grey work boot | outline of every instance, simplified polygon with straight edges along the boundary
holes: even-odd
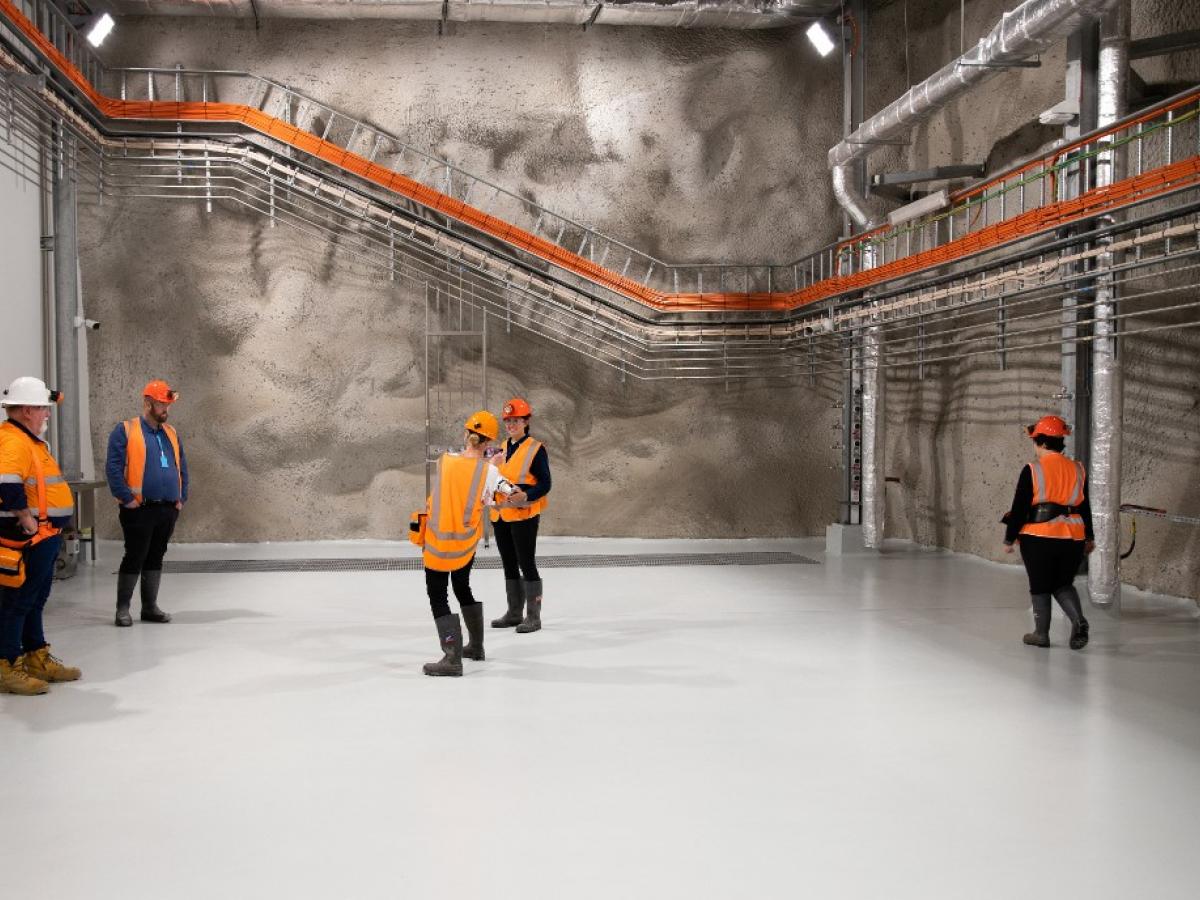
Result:
[[[1051,616],[1051,594],[1032,594],[1031,599],[1035,622],[1035,631],[1024,635],[1023,642],[1028,645],[1045,648],[1050,646],[1049,632]]]
[[[485,661],[484,642],[484,620],[482,603],[476,603],[462,606],[462,619],[468,633],[469,641],[462,651],[462,657],[476,661]]]
[[[444,656],[440,661],[425,664],[423,668],[424,674],[431,676],[448,676],[457,677],[463,675],[462,658],[462,630],[459,616],[451,614],[437,618],[435,622]]]
[[[505,580],[508,610],[504,616],[491,622],[492,628],[507,628],[516,626],[521,623],[525,597],[523,583],[519,578],[514,580]]]
[[[542,580],[525,581],[526,609],[525,619],[515,628],[517,633],[529,633],[539,631],[542,626],[540,617],[542,602]]]
[[[130,612],[131,599],[139,578],[138,574],[119,573],[116,606],[116,612],[114,624],[119,627],[127,627],[132,626],[133,622]]]
[[[1072,629],[1068,645],[1074,650],[1081,650],[1086,646],[1089,640],[1089,624],[1082,612],[1080,599],[1078,593],[1072,584],[1058,589],[1054,593],[1055,598],[1072,625]]]
[[[162,570],[146,570],[141,573],[141,622],[166,623],[171,622],[171,616],[157,607],[157,597],[162,574]]]

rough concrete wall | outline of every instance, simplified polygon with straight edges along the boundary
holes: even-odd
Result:
[[[670,259],[785,260],[834,237],[837,225],[822,156],[840,128],[837,62],[819,70],[797,31],[756,34],[462,25],[438,41],[430,24],[265,22],[257,34],[250,23],[227,20],[123,20],[115,52],[126,64],[241,68],[278,78],[637,246]],[[149,375],[168,377],[185,393],[176,411],[195,474],[194,500],[178,531],[182,540],[262,540],[401,536],[423,493],[423,294],[391,284],[335,249],[236,210],[138,201],[88,209],[83,268],[89,307],[106,326],[92,344],[92,398],[99,448],[113,422],[137,412],[137,391]],[[544,528],[552,533],[654,536],[737,536],[817,534],[836,514],[834,385],[623,385],[616,374],[525,333],[494,330],[490,350],[492,407],[515,392],[529,396],[537,412],[535,431],[550,447],[556,484]]]
[[[901,480],[888,486],[888,534],[1002,561],[1000,514],[1008,508],[1020,468],[1030,457],[1029,442],[1019,426],[1058,408],[1053,396],[1062,388],[1057,350],[1010,354],[1008,371],[999,371],[995,357],[985,356],[929,367],[923,380],[911,369],[891,369],[888,374],[886,473]],[[1200,333],[1180,329],[1130,337],[1124,342],[1123,501],[1200,516],[1200,499],[1194,487],[1200,480],[1200,411],[1196,402],[1200,385]],[[872,155],[872,168],[915,168],[944,163],[987,160],[990,172],[1038,149],[1043,142],[1059,135],[1036,126],[1036,115],[1061,99],[1062,51],[1043,58],[1043,68],[1002,73],[917,129],[911,149]],[[1142,518],[1135,553],[1123,563],[1122,580],[1174,595],[1200,597],[1200,530]],[[910,68],[915,83],[954,57],[959,47],[958,2],[909,4]],[[1141,0],[1134,4],[1133,35],[1137,39],[1200,26],[1200,6]],[[1134,62],[1135,70],[1151,85],[1176,89],[1200,81],[1200,55],[1193,52]],[[1146,298],[1126,301],[1126,311],[1181,302],[1188,294],[1179,287],[1196,283],[1193,272],[1138,283]],[[967,5],[967,46],[977,40],[1011,2],[980,0]],[[890,78],[904,82],[904,58],[901,46],[889,57],[884,47],[874,57],[876,82]],[[872,24],[875,35],[902,33],[903,3],[893,3],[877,11]],[[1174,313],[1141,320],[1144,326],[1195,321],[1194,313]],[[880,108],[896,96],[878,85],[871,108]],[[1125,547],[1129,546],[1129,518],[1123,517]]]

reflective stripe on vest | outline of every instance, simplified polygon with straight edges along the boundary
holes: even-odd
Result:
[[[504,478],[516,486],[522,488],[537,485],[537,479],[530,474],[532,463],[543,444],[528,436],[518,447],[515,453],[498,467]],[[542,513],[547,505],[547,498],[544,496],[524,507],[514,508],[494,509],[489,513],[493,522],[502,519],[507,522],[527,520]]]
[[[423,558],[426,567],[438,571],[453,571],[465,566],[473,554],[482,534],[483,495],[486,485],[487,460],[443,455],[438,462],[435,485],[429,501],[430,516],[427,522]]]
[[[74,514],[74,497],[66,480],[46,444],[29,436],[26,432],[6,421],[0,425],[0,437],[6,444],[15,443],[28,457],[19,460],[19,472],[7,472],[1,477],[5,483],[20,483],[24,486],[29,512],[39,520],[38,532],[23,546],[36,544],[61,532],[50,522],[50,518],[68,518]],[[18,514],[14,511],[0,511],[0,516],[11,519]]]
[[[125,477],[126,483],[139,503],[143,501],[142,491],[146,459],[146,442],[141,426],[141,417],[123,422],[127,440],[126,450]],[[182,480],[181,457],[177,433],[171,425],[163,423],[162,430],[167,436],[172,447],[179,481],[180,499],[182,499]]]
[[[1070,507],[1082,504],[1086,479],[1086,472],[1082,464],[1057,453],[1051,453],[1029,464],[1033,485],[1032,504],[1053,503]],[[1034,536],[1085,541],[1086,529],[1082,514],[1072,513],[1039,523],[1028,523],[1022,527],[1021,533]]]

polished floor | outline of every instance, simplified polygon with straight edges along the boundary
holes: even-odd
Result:
[[[1129,593],[1121,620],[1092,612],[1094,642],[1082,654],[1067,650],[1060,616],[1048,652],[1020,644],[1029,617],[1019,569],[899,544],[877,557],[825,558],[820,542],[544,541],[543,554],[638,553],[793,549],[820,565],[547,569],[544,631],[529,636],[489,631],[486,660],[456,680],[423,678],[420,664],[438,656],[420,572],[178,574],[165,578],[162,605],[176,614],[172,625],[112,628],[115,548],[56,587],[47,621],[56,653],[84,669],[84,679],[35,698],[0,697],[0,760],[6,823],[0,843],[0,879],[11,897],[140,898],[660,898],[1195,898],[1199,892],[1194,855],[1200,834],[1200,618],[1195,603]],[[410,555],[408,545],[348,544],[173,547],[171,559]],[[491,614],[500,614],[501,573],[482,570],[473,579]]]

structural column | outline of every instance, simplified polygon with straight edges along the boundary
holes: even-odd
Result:
[[[82,480],[80,428],[79,363],[78,335],[75,322],[78,311],[79,283],[77,216],[77,195],[75,175],[74,143],[60,123],[55,157],[52,164],[53,176],[52,187],[54,223],[53,267],[55,315],[56,388],[65,392],[57,411],[57,439],[56,456],[67,480]]]

